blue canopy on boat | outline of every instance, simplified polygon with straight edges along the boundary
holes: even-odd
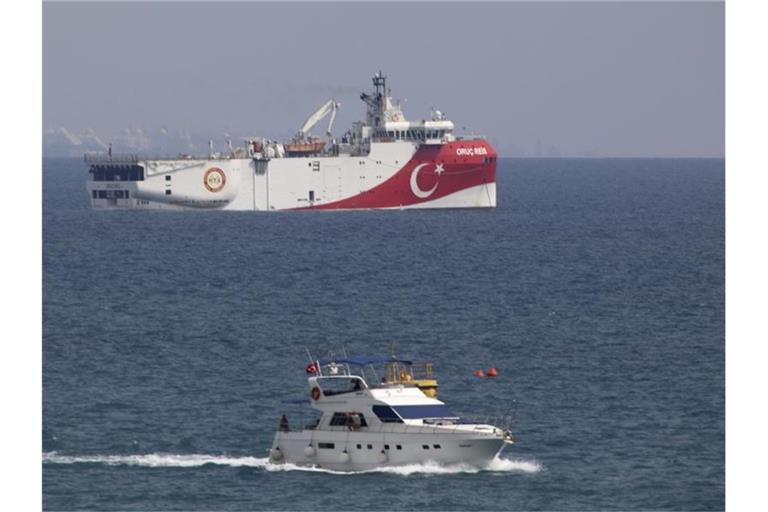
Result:
[[[390,356],[349,356],[349,357],[330,359],[322,359],[319,361],[321,365],[325,365],[331,363],[351,364],[354,365],[362,366],[370,364],[382,364],[386,363],[397,362],[409,365],[413,363],[410,361],[396,359]]]

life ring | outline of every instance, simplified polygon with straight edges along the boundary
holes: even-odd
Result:
[[[321,396],[321,392],[319,387],[313,387],[311,391],[311,395],[312,399],[316,401],[319,400],[320,396]]]

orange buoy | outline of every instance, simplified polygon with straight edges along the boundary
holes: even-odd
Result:
[[[496,368],[495,367],[491,367],[487,372],[487,376],[490,377],[496,377],[498,374],[498,372]]]
[[[482,369],[479,369],[475,371],[474,374],[476,377],[484,377],[485,375]]]

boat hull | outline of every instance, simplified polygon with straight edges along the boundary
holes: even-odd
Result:
[[[93,208],[100,209],[240,210],[253,211],[466,208],[496,208],[496,151],[484,140],[463,140],[437,144],[415,144],[400,142],[371,144],[370,154],[363,156],[348,155],[262,160],[246,158],[154,160],[137,161],[124,166],[117,162],[103,162],[91,166],[92,179],[86,183]]]
[[[466,465],[481,468],[486,466],[503,450],[505,443],[501,437],[453,433],[407,434],[388,434],[372,432],[317,432],[308,430],[299,432],[277,432],[270,454],[278,454],[278,458],[272,457],[273,463],[288,463],[300,466],[317,467],[337,471],[360,471],[432,462],[443,466]],[[309,455],[306,448],[312,446]]]

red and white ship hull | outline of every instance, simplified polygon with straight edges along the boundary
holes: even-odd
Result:
[[[339,103],[331,99],[309,117],[294,139],[284,145],[272,140],[248,139],[244,148],[234,150],[229,142],[229,156],[216,155],[210,142],[210,158],[188,158],[147,160],[135,157],[113,158],[111,148],[106,156],[91,158],[91,178],[87,186],[94,208],[191,209],[249,210],[258,211],[447,208],[494,208],[496,204],[496,152],[483,138],[458,138],[453,134],[454,125],[440,110],[432,109],[430,120],[406,121],[399,102],[393,101],[384,75],[380,72],[373,76],[374,92],[359,96],[367,104],[366,121],[357,122],[338,140],[329,137]],[[326,115],[331,116],[327,132],[330,145],[308,132]]]
[[[496,206],[495,174],[497,154],[484,139],[450,141],[438,144],[416,144],[404,141],[373,143],[367,156],[326,156],[259,160],[248,158],[191,159],[139,161],[125,165],[126,172],[140,175],[141,179],[115,179],[115,161],[104,166],[110,170],[112,179],[100,181],[98,165],[91,167],[94,179],[88,182],[93,208],[189,209],[251,210],[256,211],[445,208],[492,208]]]

